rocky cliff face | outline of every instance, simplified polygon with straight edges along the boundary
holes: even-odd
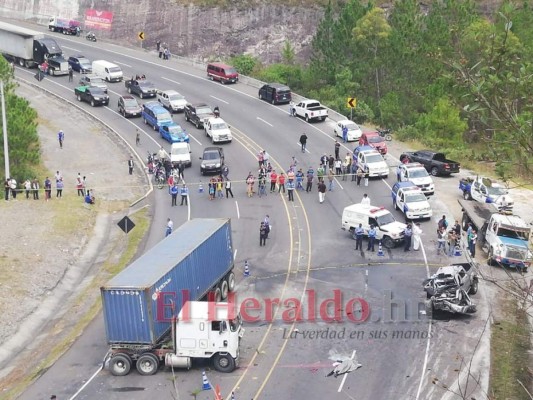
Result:
[[[138,44],[137,33],[144,30],[146,37],[143,47],[155,47],[156,40],[167,43],[173,54],[204,60],[222,59],[228,56],[245,53],[253,55],[265,62],[274,62],[280,60],[281,50],[286,40],[290,42],[299,58],[306,57],[309,52],[309,44],[323,13],[323,8],[314,6],[292,7],[280,5],[256,4],[247,8],[239,4],[221,8],[200,7],[192,4],[186,5],[177,4],[172,0],[138,0],[134,2],[127,0],[0,0],[0,14],[5,17],[30,20],[45,24],[48,17],[53,15],[66,18],[78,19],[83,23],[86,9],[113,12],[112,30],[97,32],[100,37],[131,44]]]

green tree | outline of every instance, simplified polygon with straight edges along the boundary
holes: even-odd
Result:
[[[237,70],[241,74],[246,75],[250,75],[255,68],[258,63],[257,58],[246,54],[242,54],[231,58],[230,62]]]
[[[448,98],[441,98],[436,103],[433,109],[426,113],[421,115],[417,121],[415,126],[418,131],[423,133],[422,141],[429,146],[433,146],[444,149],[454,147],[462,143],[462,136],[468,126],[466,122],[460,117],[460,109],[452,104]]]
[[[286,40],[283,47],[281,52],[282,62],[285,64],[290,65],[294,65],[295,63],[295,52],[294,48],[288,40]]]
[[[319,24],[316,32],[311,43],[311,54],[310,71],[312,76],[310,82],[311,87],[317,84],[324,85],[333,84],[336,71],[336,60],[339,54],[335,52],[334,39],[334,32],[335,22],[333,16],[333,8],[330,0],[326,7],[323,18]]]
[[[0,78],[4,83],[4,88],[8,142],[9,150],[10,174],[19,182],[34,175],[36,168],[40,162],[40,151],[39,138],[37,134],[37,114],[35,110],[30,107],[28,101],[15,95],[14,92],[15,85],[12,79],[13,73],[11,65],[2,57],[0,57]],[[0,148],[0,162],[3,167],[5,157],[3,145]],[[3,122],[0,118],[0,128],[3,129]]]
[[[380,86],[380,66],[378,62],[378,55],[380,50],[384,48],[391,31],[391,28],[387,21],[383,10],[379,8],[372,8],[367,14],[357,21],[357,23],[353,31],[353,35],[356,41],[363,45],[367,52],[371,55],[372,65],[374,72],[376,102],[379,103],[381,97]]]

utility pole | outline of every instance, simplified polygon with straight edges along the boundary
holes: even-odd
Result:
[[[5,179],[10,178],[9,159],[9,151],[8,144],[7,129],[6,114],[5,105],[4,84],[3,80],[0,80],[0,93],[1,99],[2,119],[3,131],[4,149],[5,171]]]

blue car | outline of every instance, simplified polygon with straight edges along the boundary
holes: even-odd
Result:
[[[169,123],[160,125],[159,130],[161,137],[166,140],[170,143],[175,143],[184,142],[189,143],[189,137],[186,131],[178,124],[174,122]]]

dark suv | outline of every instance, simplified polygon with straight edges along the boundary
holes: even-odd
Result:
[[[202,176],[208,173],[218,173],[220,174],[224,165],[224,155],[222,147],[206,147],[203,152],[203,156],[199,159],[202,159],[200,167]]]
[[[204,121],[209,118],[214,116],[214,114],[210,107],[207,104],[202,103],[198,104],[186,104],[184,111],[185,116],[185,120],[195,125],[197,129],[204,128]]]
[[[272,83],[264,85],[260,88],[259,93],[259,98],[266,101],[273,103],[271,104],[289,103],[291,100],[291,91],[288,86],[277,83]]]
[[[142,110],[136,99],[130,95],[124,95],[119,97],[118,102],[118,112],[126,118],[129,117],[140,117]]]
[[[91,73],[92,71],[92,66],[90,60],[81,55],[77,55],[79,56],[72,56],[68,58],[68,63],[72,69],[73,70],[77,72],[84,73]]]

